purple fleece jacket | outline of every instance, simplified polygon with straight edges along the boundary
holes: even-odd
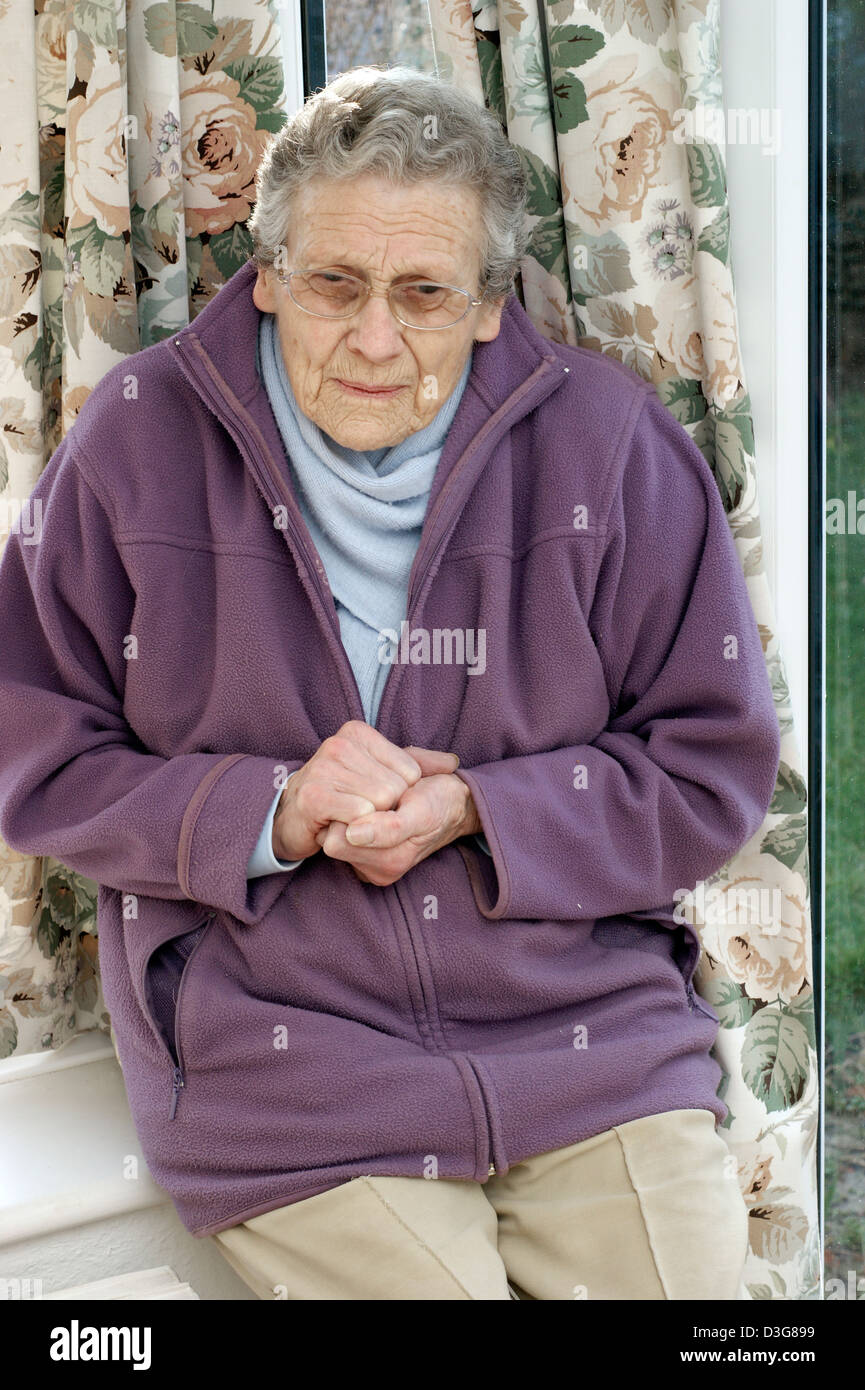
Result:
[[[779,729],[755,619],[718,489],[703,455],[644,379],[606,356],[547,341],[512,294],[495,341],[476,344],[472,372],[440,458],[408,589],[409,636],[389,674],[376,725],[390,741],[457,751],[493,856],[465,837],[427,858],[391,887],[364,884],[348,865],[316,854],[294,872],[248,880],[246,867],[281,773],[299,768],[345,721],[364,717],[323,569],[293,495],[281,438],[254,363],[258,319],[249,260],[184,330],[107,370],[31,494],[42,501],[42,541],[11,535],[0,571],[0,833],[16,851],[56,858],[97,882],[101,971],[134,1121],[149,1167],[193,1235],[204,1236],[364,1173],[472,1180],[646,1114],[704,1107],[723,1119],[714,1012],[693,992],[698,937],[673,919],[676,892],[713,873],[759,829],[772,796],[779,760]],[[173,941],[184,963],[177,991],[152,989],[159,948]],[[484,630],[485,669],[471,675],[452,640]],[[424,660],[422,628],[440,660]]]

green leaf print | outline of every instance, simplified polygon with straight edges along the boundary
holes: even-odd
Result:
[[[696,143],[690,142],[686,145],[691,196],[695,206],[723,206],[726,202],[726,177],[720,153],[717,147],[709,143]]]
[[[807,791],[805,782],[800,773],[782,761],[779,768],[776,786],[767,814],[783,814],[804,811],[807,801]]]
[[[721,1026],[729,1029],[745,1027],[759,1006],[758,1002],[745,994],[741,985],[728,979],[715,979],[707,982],[700,992],[718,1015]]]
[[[226,231],[210,238],[209,247],[215,262],[221,274],[228,280],[246,261],[252,252],[251,235],[245,223],[239,221]]]
[[[809,1067],[808,1036],[801,1022],[783,1005],[775,1003],[756,1012],[747,1025],[742,1048],[743,1076],[750,1090],[771,1111],[787,1109],[801,1097],[807,1080]]]
[[[608,295],[633,288],[636,283],[630,271],[630,255],[627,247],[615,232],[607,231],[599,236],[594,236],[569,224],[569,244],[571,248],[571,282],[574,298],[578,304],[585,305],[589,299],[600,299]]]
[[[168,57],[175,57],[179,54],[184,57],[198,55],[210,47],[219,30],[211,12],[196,4],[186,3],[179,5],[161,2],[150,6],[144,11],[145,34],[149,44],[156,52]]]
[[[258,112],[272,111],[278,105],[282,92],[283,83],[281,62],[276,58],[247,58],[227,63],[223,70],[238,83],[240,89],[239,96]]]
[[[11,1011],[3,1007],[0,1011],[0,1059],[11,1056],[14,1052],[17,1045],[18,1037],[17,1023]]]
[[[550,33],[550,59],[554,69],[560,68],[573,69],[581,66],[595,56],[607,44],[604,34],[586,25],[577,26],[567,24],[552,26]]]
[[[670,378],[658,383],[658,393],[662,402],[682,425],[695,424],[706,416],[708,407],[699,380],[688,378]]]
[[[114,0],[77,0],[72,9],[71,25],[79,35],[83,34],[92,39],[94,43],[104,47],[116,48],[118,38]]]
[[[555,215],[539,220],[532,229],[530,243],[526,251],[548,272],[562,281],[563,285],[567,290],[567,280],[565,262],[566,249],[564,239],[562,215],[560,209]]]
[[[770,830],[760,844],[760,852],[771,854],[792,871],[801,872],[803,858],[807,849],[807,824],[805,815],[789,817],[786,821]]]
[[[277,133],[282,129],[288,118],[286,110],[270,110],[272,111],[257,112],[256,129],[263,129],[269,132]]]
[[[126,244],[122,238],[109,236],[93,222],[86,237],[78,246],[78,253],[83,280],[88,290],[97,295],[107,298],[113,297],[115,284],[122,278],[125,262]]]
[[[0,236],[7,238],[37,238],[41,232],[40,200],[38,194],[30,191],[24,191],[10,205],[0,217]]]
[[[485,37],[480,31],[476,29],[476,48],[485,102],[489,110],[497,117],[504,128],[506,128],[506,108],[500,49],[498,44]]]
[[[606,41],[603,35],[587,26],[560,25],[553,28],[550,35],[550,61],[554,119],[556,131],[561,134],[572,130],[588,119],[585,89],[581,81],[572,72],[598,53]]]
[[[718,419],[722,419],[739,433],[742,449],[748,454],[753,456],[755,452],[755,446],[752,413],[752,406],[748,392],[742,389],[739,395],[730,401],[721,409],[715,412]]]
[[[702,232],[697,243],[697,251],[705,251],[715,256],[725,267],[729,261],[730,237],[730,224],[729,207],[724,206]]]
[[[651,45],[657,44],[660,37],[667,34],[671,21],[670,0],[585,0],[587,7],[601,19],[609,33],[614,34],[626,23],[631,35]]]
[[[524,166],[527,182],[527,210],[531,216],[543,217],[557,214],[561,217],[561,197],[558,176],[551,168],[532,151],[522,146],[516,146]]]

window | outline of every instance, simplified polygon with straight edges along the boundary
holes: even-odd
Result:
[[[825,1106],[825,1244],[827,1276],[845,1278],[851,1269],[862,1275],[865,1250],[865,954],[865,768],[862,737],[865,702],[865,290],[865,151],[861,137],[861,112],[865,94],[865,1],[828,0],[826,39],[826,242],[825,717],[826,773],[825,796],[825,1025],[826,1047]]]
[[[423,71],[435,72],[435,63],[428,10],[426,0],[366,0],[361,11],[356,0],[322,0],[325,20],[326,76],[328,81],[352,67],[368,64],[405,64]]]

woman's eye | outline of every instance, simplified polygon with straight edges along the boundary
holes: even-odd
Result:
[[[446,293],[443,287],[432,283],[425,283],[421,284],[411,284],[403,287],[403,294],[409,299],[432,301],[442,296]]]

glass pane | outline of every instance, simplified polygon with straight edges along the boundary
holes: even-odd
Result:
[[[825,1028],[826,1032],[825,1227],[826,1276],[846,1281],[851,1270],[862,1276],[865,1245],[865,862],[865,769],[862,752],[865,711],[865,330],[865,145],[862,140],[862,107],[865,102],[865,3],[861,0],[828,0],[827,62],[828,82],[827,141],[827,428],[826,597],[826,831]],[[865,1279],[857,1296],[865,1297]]]
[[[436,72],[428,10],[426,0],[366,0],[361,8],[355,0],[325,0],[325,19],[328,80],[353,67],[366,64],[405,64],[423,71]]]

